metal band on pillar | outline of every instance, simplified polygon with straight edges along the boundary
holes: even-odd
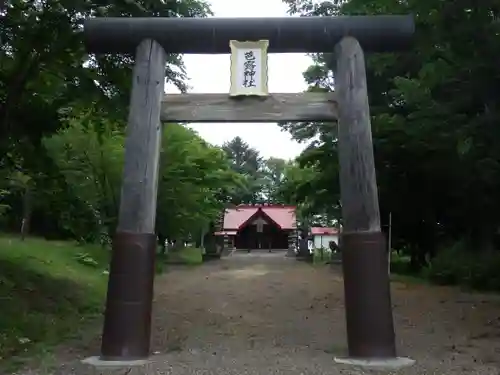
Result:
[[[152,308],[155,253],[156,247],[156,235],[152,233],[117,232],[113,241],[109,281],[102,339],[101,356],[102,360],[134,360],[147,358],[149,354],[149,349],[151,326],[151,316]]]

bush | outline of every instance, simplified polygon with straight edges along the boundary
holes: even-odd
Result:
[[[500,256],[500,252],[482,253],[478,253],[467,249],[462,242],[458,242],[452,246],[440,250],[435,257],[431,260],[430,265],[417,274],[410,268],[410,257],[393,254],[391,261],[391,273],[395,274],[417,276],[423,278],[440,285],[460,285],[470,287],[477,290],[496,291],[500,291]]]
[[[488,290],[500,290],[500,274],[498,270],[500,269],[500,253],[496,252],[479,254],[466,250],[462,243],[458,243],[450,248],[441,250],[438,254],[432,261],[431,265],[424,271],[424,276],[428,278],[432,281],[444,285],[462,285],[471,287],[475,289]]]
[[[410,264],[410,257],[408,256],[403,256],[393,252],[391,256],[391,273],[397,274],[408,275],[414,275],[414,271],[411,269]]]

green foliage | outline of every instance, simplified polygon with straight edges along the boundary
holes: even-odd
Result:
[[[100,3],[80,1],[70,2],[29,2],[13,0],[5,2],[0,8],[0,156],[0,205],[7,230],[19,229],[21,220],[29,223],[34,232],[53,237],[69,237],[88,242],[109,242],[109,233],[115,227],[119,186],[114,180],[121,177],[120,157],[123,153],[123,131],[128,108],[133,58],[127,55],[89,55],[85,50],[81,29],[84,18],[99,16],[120,16],[203,17],[211,13],[207,3],[201,0],[161,1],[133,1]],[[186,90],[184,65],[179,55],[168,55],[166,70],[167,80],[182,90]],[[26,176],[29,180],[16,180],[19,184],[5,183],[20,176]]]
[[[199,236],[212,220],[213,222],[223,209],[230,195],[241,183],[242,177],[231,169],[229,162],[221,150],[206,143],[193,131],[180,125],[174,124],[166,124],[164,131],[160,171],[161,179],[159,183],[157,213],[157,229],[168,238],[186,238],[190,235]]]
[[[495,251],[487,253],[478,253],[472,249],[468,249],[463,241],[460,241],[451,246],[440,249],[435,257],[429,261],[428,265],[420,270],[416,270],[411,264],[411,257],[407,255],[400,255],[393,253],[391,260],[391,274],[406,275],[426,280],[441,285],[455,285],[462,286],[478,290],[491,291],[500,291],[500,277],[497,272],[500,266],[500,254]]]
[[[500,1],[492,0],[481,4],[461,1],[429,1],[357,0],[341,1],[285,0],[291,13],[303,16],[399,14],[410,13],[415,14],[416,26],[415,43],[407,53],[366,54],[368,87],[381,213],[383,223],[391,211],[393,219],[393,242],[395,248],[411,248],[412,266],[418,269],[451,241],[462,240],[478,259],[491,251],[496,252],[495,240],[500,222],[500,218],[496,213],[500,208],[500,131],[498,125],[500,118],[500,95],[497,89],[500,82],[499,49],[500,36],[498,20]],[[301,166],[313,167],[316,173],[305,188],[297,193],[297,200],[319,213],[324,206],[333,217],[339,206],[340,190],[338,176],[336,124],[297,123],[281,125],[296,139],[309,145],[298,160]],[[313,55],[313,65],[303,74],[311,90],[334,91],[334,57],[330,54]]]
[[[258,151],[252,148],[238,136],[230,141],[223,144],[222,148],[227,158],[229,159],[232,170],[241,176],[241,185],[231,193],[231,204],[255,203],[263,199],[260,194],[264,175],[262,171],[263,164],[263,160]]]
[[[439,252],[428,268],[424,270],[424,275],[432,281],[440,284],[449,285],[462,285],[481,290],[489,290],[500,291],[500,276],[498,271],[500,268],[500,256],[497,252],[478,254],[464,248],[463,243],[459,243],[454,246]]]
[[[97,120],[88,115],[82,115],[75,118],[69,118],[67,126],[50,137],[44,138],[43,143],[49,156],[53,161],[63,179],[64,184],[54,187],[61,193],[49,198],[52,209],[59,208],[59,219],[66,232],[70,233],[72,237],[85,242],[95,242],[100,241],[102,235],[108,235],[115,226],[119,203],[118,198],[122,171],[124,135],[105,120]]]
[[[262,175],[261,193],[263,198],[269,203],[290,203],[282,198],[280,195],[280,189],[286,176],[286,170],[289,162],[283,159],[275,158],[272,157],[264,161],[262,168],[263,176]]]
[[[393,251],[391,255],[391,273],[395,274],[408,275],[419,276],[421,272],[415,272],[411,267],[410,262],[411,258],[408,256],[400,255]]]
[[[56,115],[61,108],[96,108],[110,117],[122,119],[126,117],[130,83],[130,70],[134,59],[127,55],[113,56],[90,56],[85,52],[81,27],[83,19],[95,16],[112,16],[203,17],[210,14],[208,4],[201,0],[161,1],[148,1],[142,0],[118,2],[54,1],[41,3],[12,0],[2,5],[0,28],[0,104],[0,155],[14,147],[33,152],[38,148],[37,142],[44,134],[53,132],[61,126]],[[183,90],[187,89],[184,81],[186,77],[182,59],[176,55],[169,55],[166,70],[167,79]],[[12,140],[21,141],[13,144]]]
[[[0,202],[0,219],[6,213],[9,208],[9,205],[7,204],[1,204]],[[8,191],[4,189],[0,189],[0,199],[4,198],[8,193]]]
[[[59,220],[65,231],[75,238],[84,242],[107,242],[115,227],[118,213],[124,148],[124,136],[117,126],[102,119],[97,119],[90,116],[68,119],[68,125],[56,134],[44,139],[44,144],[64,182],[55,187],[61,193],[49,198],[52,211],[59,207]],[[207,226],[209,222],[215,220],[222,210],[228,195],[240,184],[241,176],[231,170],[229,163],[221,150],[206,143],[192,130],[176,124],[167,124],[164,129],[162,143],[157,212],[157,230],[168,238],[179,239],[199,235]]]

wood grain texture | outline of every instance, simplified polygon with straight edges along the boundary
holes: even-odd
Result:
[[[336,90],[339,109],[338,129],[339,145],[340,181],[343,222],[343,232],[373,232],[380,231],[380,218],[373,149],[369,106],[366,77],[364,53],[358,41],[352,37],[345,37],[337,44],[336,49],[337,64],[335,78]]]
[[[334,93],[302,93],[298,94],[272,94],[267,97],[231,97],[227,94],[188,94],[166,95],[163,101],[161,119],[166,122],[255,122],[302,121],[335,121],[337,117],[337,111]]]
[[[154,233],[155,227],[157,191],[161,140],[160,112],[161,108],[161,101],[164,94],[164,87],[166,55],[162,47],[156,42],[152,40],[144,40],[138,46],[136,52],[136,60],[133,72],[133,80],[125,146],[125,156],[118,226],[117,231],[128,231],[138,233]]]

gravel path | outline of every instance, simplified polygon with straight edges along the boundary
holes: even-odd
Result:
[[[152,347],[155,354],[153,362],[145,369],[134,369],[128,374],[218,374],[222,375],[267,374],[359,374],[379,372],[337,365],[333,361],[333,356],[345,354],[346,346],[342,280],[340,269],[326,266],[316,267],[284,257],[284,253],[235,254],[218,262],[212,262],[198,268],[177,269],[157,278]],[[452,288],[393,283],[393,299],[399,355],[417,359],[417,365],[396,372],[403,374],[500,375],[500,319],[500,296],[464,293]],[[76,361],[70,361],[53,373],[67,375],[71,374],[84,375],[93,373]],[[96,339],[79,356],[96,354],[99,347]],[[122,370],[116,374],[128,373]],[[47,375],[47,371],[37,373]]]

